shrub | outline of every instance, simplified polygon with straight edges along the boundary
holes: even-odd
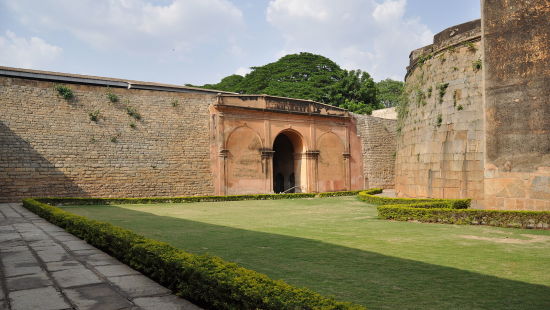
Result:
[[[286,194],[263,194],[241,195],[213,196],[199,196],[177,197],[157,197],[135,198],[48,198],[36,198],[41,202],[56,205],[100,205],[123,204],[144,204],[167,203],[180,203],[203,202],[235,201],[246,200],[271,200],[284,199],[307,198],[313,198],[317,195],[314,193],[290,193]]]
[[[492,226],[522,228],[535,228],[548,229],[550,225],[550,211],[515,211],[493,210],[467,209],[433,208],[421,207],[409,205],[387,205],[378,207],[378,212],[379,216],[386,219],[403,221],[414,220],[426,222],[453,224],[488,225]]]
[[[128,230],[109,224],[88,219],[65,211],[34,199],[23,199],[23,205],[31,211],[112,255],[172,290],[178,295],[188,299],[200,306],[217,309],[365,309],[361,306],[337,301],[332,298],[327,298],[307,289],[294,287],[282,281],[274,280],[263,274],[247,269],[213,256],[191,254],[165,243],[143,237]]]
[[[363,190],[355,190],[353,191],[344,191],[330,192],[326,192],[320,193],[319,192],[318,197],[328,197],[347,196],[352,196],[356,195]]]
[[[141,115],[137,110],[135,107],[127,105],[126,108],[127,114],[137,120],[141,120],[142,116]]]
[[[65,100],[69,100],[74,98],[74,94],[72,90],[68,86],[57,84],[59,85],[55,85],[54,88],[58,93],[58,95],[65,99]]]
[[[482,67],[482,61],[483,60],[479,59],[472,62],[472,67],[474,71],[479,71]]]
[[[436,87],[438,89],[439,93],[439,103],[441,104],[443,102],[443,98],[449,85],[449,83],[439,83],[441,84],[437,84]]]
[[[109,90],[106,95],[109,101],[113,103],[115,103],[119,101],[119,97],[115,94],[113,93]]]
[[[437,199],[395,198],[375,196],[371,192],[365,191],[359,192],[359,198],[368,203],[378,205],[377,209],[379,217],[390,220],[408,221],[413,220],[424,222],[455,224],[486,225],[503,227],[532,228],[550,229],[550,211],[513,211],[469,209],[471,203],[471,199]]]
[[[474,43],[470,41],[469,42],[465,42],[464,45],[465,46],[467,47],[470,52],[476,52],[477,50],[477,49]]]
[[[444,205],[449,208],[458,209],[465,209],[470,207],[471,199],[442,199],[420,198],[397,198],[378,196],[374,195],[383,192],[379,189],[374,189],[380,191],[368,192],[372,190],[367,191],[363,191],[359,193],[359,199],[365,202],[370,204],[381,205],[413,205],[417,208],[431,204],[435,206],[442,206]]]
[[[89,113],[90,120],[94,122],[98,122],[100,118],[101,115],[100,110],[96,110]]]

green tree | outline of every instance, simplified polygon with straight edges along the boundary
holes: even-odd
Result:
[[[384,107],[378,103],[377,96],[378,91],[375,83],[369,74],[360,70],[352,70],[350,71],[343,71],[338,81],[332,84],[327,95],[323,101],[327,103],[347,109],[352,112],[363,114],[371,114],[372,110]]]
[[[377,83],[377,87],[379,92],[378,97],[379,103],[385,107],[393,107],[398,105],[400,99],[404,89],[404,83],[400,81],[396,81],[388,78]]]
[[[384,107],[377,103],[377,92],[376,85],[368,73],[357,70],[347,71],[342,69],[330,59],[322,56],[309,53],[289,54],[276,61],[263,66],[253,67],[251,72],[243,77],[239,75],[232,75],[225,78],[218,84],[207,84],[200,87],[249,94],[262,94],[312,100],[345,108],[353,112],[370,114],[373,109]]]
[[[235,74],[233,74],[222,79],[219,83],[215,84],[206,84],[202,86],[198,86],[200,87],[210,89],[220,90],[240,93],[243,92],[240,86],[244,78],[243,76]]]

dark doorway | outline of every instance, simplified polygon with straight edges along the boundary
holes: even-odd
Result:
[[[293,188],[295,184],[294,149],[292,142],[286,134],[282,133],[276,137],[273,146],[274,153],[273,158],[273,189],[275,193],[280,193],[289,190],[288,192],[296,192]]]

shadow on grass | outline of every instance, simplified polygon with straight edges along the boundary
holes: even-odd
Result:
[[[99,220],[107,220],[113,224],[127,228],[153,239],[165,241],[188,252],[215,255],[297,286],[308,287],[324,295],[333,295],[339,300],[356,302],[372,309],[550,309],[550,287],[509,280],[467,271],[383,255],[374,252],[364,251],[308,239],[246,230],[163,216],[116,207],[99,206],[86,209],[93,213],[97,212],[93,217]]]

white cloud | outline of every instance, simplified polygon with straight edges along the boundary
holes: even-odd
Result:
[[[368,72],[377,80],[388,78],[403,79],[410,51],[431,43],[433,33],[423,24],[419,20],[405,18],[406,0],[388,0],[381,2],[373,0],[271,0],[266,11],[266,18],[269,23],[280,31],[285,40],[285,45],[276,56],[280,56],[288,52],[307,51],[320,54],[330,58],[347,69],[361,69]]]
[[[239,75],[244,76],[252,71],[251,70],[251,69],[247,67],[239,67],[235,72],[235,74]]]
[[[376,5],[372,15],[375,21],[380,23],[393,22],[398,22],[403,16],[405,12],[406,0],[398,0],[394,1],[386,1],[380,4]]]
[[[56,31],[64,35],[68,33],[92,47],[102,51],[120,51],[128,53],[151,54],[172,57],[176,54],[183,55],[198,47],[216,43],[219,40],[234,40],[233,34],[244,25],[242,12],[228,0],[173,0],[162,4],[140,0],[111,0],[107,1],[85,0],[43,0],[39,1],[27,0],[7,0],[8,7],[20,22],[36,32],[47,31]]]
[[[42,39],[37,37],[26,38],[17,36],[16,34],[10,31],[6,31],[4,35],[0,35],[0,65],[29,68],[36,68],[46,66],[56,60],[62,54],[62,48],[49,44]]]

